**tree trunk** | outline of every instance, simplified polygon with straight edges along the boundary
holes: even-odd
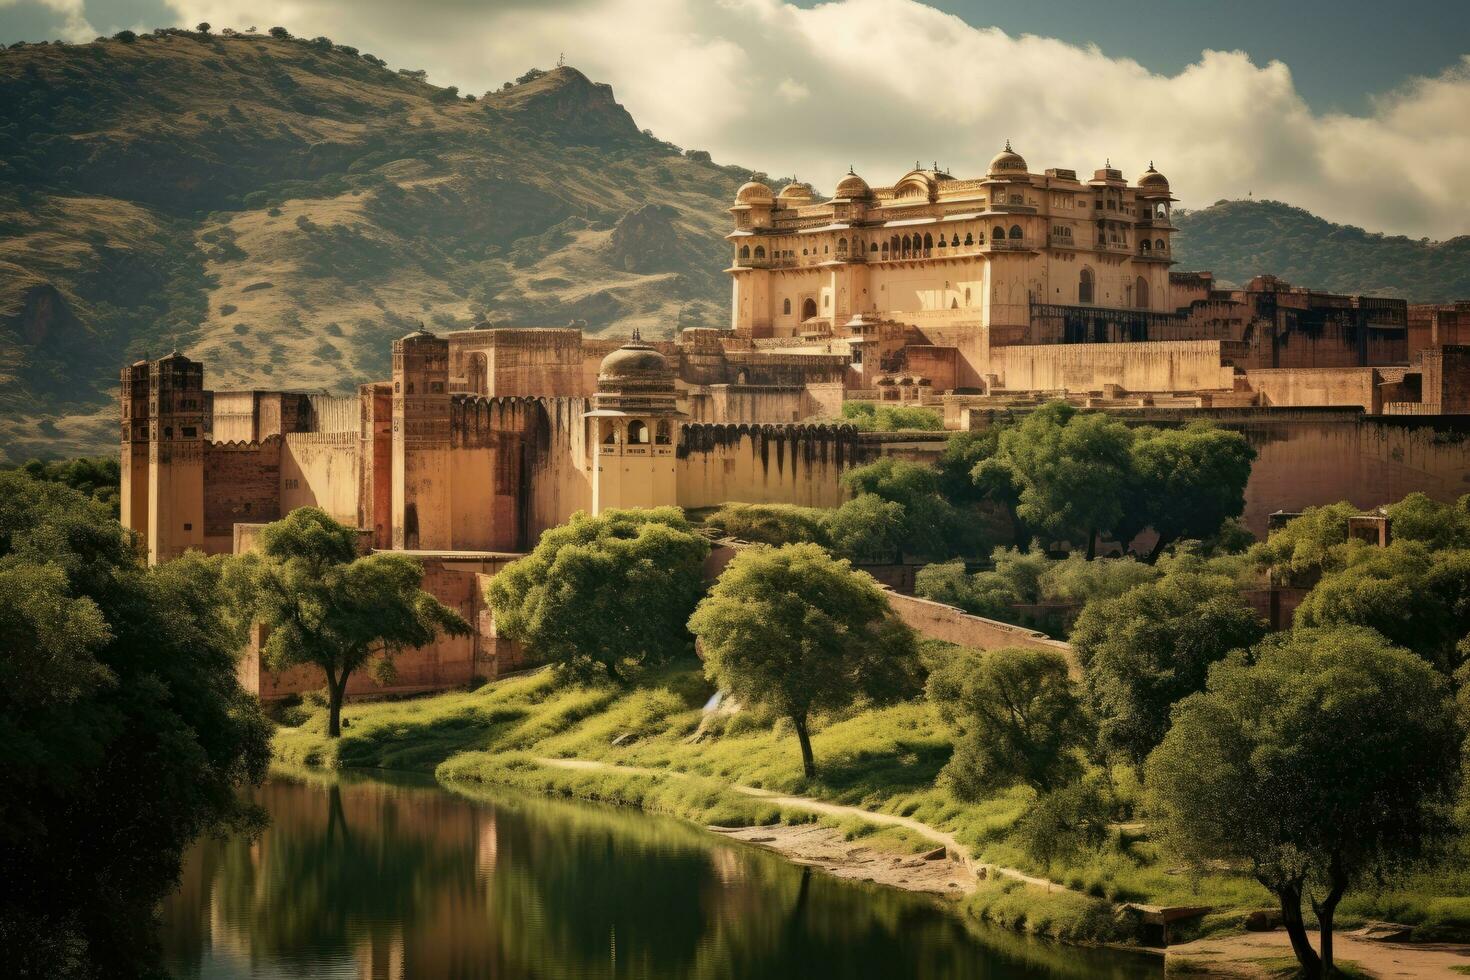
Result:
[[[1160,535],[1149,555],[1147,560],[1151,564],[1155,563],[1162,551],[1168,544],[1172,543],[1171,539],[1167,538],[1163,535]]]
[[[1025,523],[1015,512],[1013,507],[1010,512],[1014,547],[1023,552],[1029,552],[1031,540],[1029,532]]]
[[[1319,980],[1322,976],[1322,960],[1311,946],[1304,922],[1301,907],[1302,891],[1300,883],[1288,887],[1275,889],[1280,902],[1284,926],[1290,939],[1291,945],[1301,967],[1304,980]]]
[[[1333,959],[1333,922],[1336,909],[1346,889],[1346,879],[1340,872],[1338,863],[1334,861],[1331,875],[1332,883],[1328,894],[1321,903],[1313,901],[1313,908],[1318,918],[1319,926],[1319,946],[1323,977],[1332,977],[1334,968]]]
[[[614,662],[604,662],[606,671],[612,681],[620,686],[624,681]]]
[[[802,715],[793,715],[792,719],[799,742],[802,756],[804,775],[809,779],[814,779],[816,775],[816,769],[811,745],[806,716]]]
[[[1096,553],[1097,531],[1094,529],[1088,532],[1088,543],[1086,559],[1090,561],[1094,559]]]
[[[348,674],[344,672],[340,679],[336,677],[334,672],[328,671],[329,716],[327,736],[334,739],[340,738],[340,718]]]

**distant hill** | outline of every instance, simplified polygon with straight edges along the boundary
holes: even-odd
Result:
[[[1221,201],[1208,208],[1189,212],[1177,209],[1174,220],[1181,232],[1176,236],[1174,250],[1178,269],[1213,270],[1218,278],[1242,285],[1257,274],[1272,273],[1296,284],[1337,292],[1391,296],[1418,302],[1441,302],[1470,298],[1470,234],[1440,243],[1372,233],[1356,227],[1332,223],[1304,210],[1277,201]]]
[[[104,450],[116,439],[114,392],[122,363],[177,348],[208,361],[210,385],[329,388],[387,374],[389,341],[422,321],[433,330],[464,328],[479,320],[665,333],[681,324],[720,324],[727,319],[725,208],[748,171],[714,165],[706,153],[684,152],[641,131],[610,90],[568,67],[528,72],[517,84],[474,100],[327,41],[174,31],[81,45],[17,45],[0,52],[0,460]]]

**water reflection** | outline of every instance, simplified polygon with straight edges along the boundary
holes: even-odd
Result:
[[[971,926],[922,898],[836,880],[792,866],[769,854],[720,841],[686,824],[614,809],[510,796],[472,803],[424,781],[359,781],[314,785],[276,779],[258,791],[273,823],[259,841],[202,841],[189,855],[180,889],[163,908],[163,942],[170,967],[179,977],[516,978],[700,978],[706,980],[777,977],[970,978],[1161,977],[1155,962],[1140,957],[1061,948]]]

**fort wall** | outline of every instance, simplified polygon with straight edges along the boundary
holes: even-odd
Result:
[[[281,496],[281,465],[284,441],[279,435],[259,442],[214,442],[204,444],[204,550],[210,554],[232,553],[234,546],[236,525],[242,523],[269,523],[283,516]]]
[[[280,500],[283,514],[304,506],[320,507],[335,520],[356,527],[359,518],[360,456],[359,438],[355,428],[349,430],[305,433],[293,432],[282,437],[280,463]]]
[[[814,425],[746,425],[684,424],[677,449],[678,504],[687,509],[716,506],[732,500],[750,503],[786,503],[808,506],[830,507],[840,505],[844,495],[839,476],[848,469],[868,461],[857,432],[850,426]]]
[[[1117,385],[1130,392],[1158,392],[1230,390],[1234,387],[1233,368],[1226,363],[1233,345],[1217,340],[1188,340],[1128,343],[1031,345],[1003,347],[997,354],[1005,390],[1086,392],[1101,391],[1106,385]]]
[[[1285,407],[1314,406],[1354,406],[1372,414],[1381,413],[1382,401],[1379,385],[1381,377],[1374,368],[1348,367],[1344,368],[1297,368],[1283,369],[1261,368],[1246,370],[1245,376],[1250,388],[1258,394],[1262,405]]]

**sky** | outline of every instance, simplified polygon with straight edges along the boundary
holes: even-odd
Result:
[[[120,30],[212,23],[216,28],[283,25],[297,35],[324,35],[385,58],[393,67],[426,68],[431,82],[480,93],[537,66],[549,69],[561,55],[595,80],[608,82],[640,125],[683,147],[710,150],[718,161],[809,181],[826,193],[850,165],[874,184],[891,183],[917,160],[966,176],[979,174],[1008,138],[1036,172],[1059,166],[1087,173],[1109,161],[1133,177],[1152,162],[1167,175],[1182,206],[1201,207],[1223,198],[1274,198],[1371,230],[1441,239],[1470,233],[1470,3],[1465,0],[1330,0],[930,0],[351,0],[0,0],[0,42],[60,37],[78,42]]]

